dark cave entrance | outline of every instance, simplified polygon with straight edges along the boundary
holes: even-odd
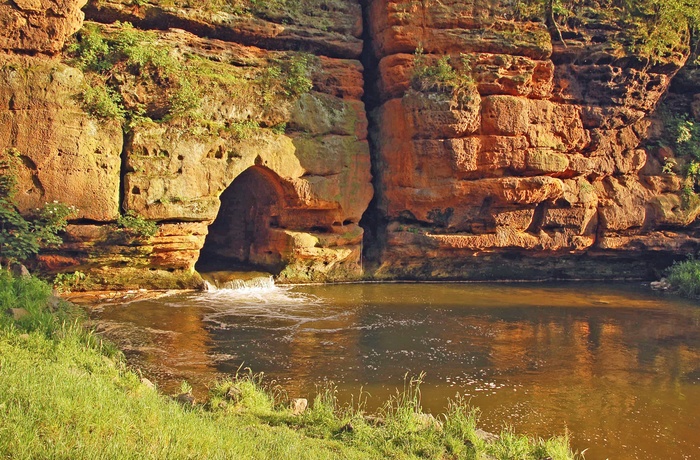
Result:
[[[283,208],[284,197],[279,177],[272,171],[264,167],[254,166],[242,172],[220,196],[221,205],[216,220],[210,225],[208,235],[195,268],[200,272],[249,270],[261,270],[277,273],[283,268],[282,258],[279,250],[274,247],[274,229],[279,227],[280,215]]]

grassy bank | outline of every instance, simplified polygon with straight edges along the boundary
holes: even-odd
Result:
[[[700,260],[692,258],[681,262],[677,262],[667,269],[666,274],[666,280],[670,283],[673,290],[686,297],[693,298],[700,298]]]
[[[134,458],[339,459],[402,458],[469,459],[488,458],[511,459],[567,459],[576,457],[569,450],[567,439],[535,440],[506,431],[496,441],[485,441],[476,428],[478,412],[470,408],[462,401],[451,402],[445,415],[433,418],[420,412],[418,380],[408,381],[405,391],[389,401],[378,414],[370,418],[358,407],[338,408],[332,387],[322,392],[301,415],[293,415],[288,403],[263,388],[255,376],[247,374],[212,384],[210,401],[202,405],[183,404],[157,392],[126,367],[121,354],[80,325],[79,311],[70,305],[51,298],[49,286],[33,278],[16,279],[0,269],[0,458],[52,458]]]

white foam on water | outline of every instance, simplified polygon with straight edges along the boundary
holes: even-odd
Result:
[[[290,296],[286,295],[286,289],[277,287],[272,276],[266,277],[256,277],[249,279],[234,279],[214,284],[208,281],[205,281],[207,289],[207,297],[237,303],[241,302],[246,303],[253,301],[256,303],[268,303],[291,300]]]
[[[206,290],[210,292],[215,291],[235,291],[241,294],[254,294],[258,292],[266,293],[277,288],[275,285],[274,280],[272,276],[261,276],[248,279],[236,279],[220,282],[213,282],[205,281],[206,285]]]
[[[268,314],[291,309],[289,307],[301,307],[318,305],[321,300],[314,296],[294,291],[293,286],[276,286],[272,276],[261,276],[248,279],[235,279],[214,283],[206,281],[207,288],[206,292],[197,295],[198,300],[220,313],[236,311],[242,313],[247,310],[249,314],[253,313]]]

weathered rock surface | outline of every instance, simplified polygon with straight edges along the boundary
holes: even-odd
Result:
[[[99,122],[84,112],[78,101],[84,83],[82,72],[65,64],[34,57],[5,56],[0,56],[0,150],[13,149],[21,156],[24,166],[19,173],[19,188],[16,198],[21,209],[31,209],[55,200],[78,207],[77,218],[105,221],[116,219],[119,214],[120,170],[123,138],[121,126],[115,122]]]
[[[362,13],[359,3],[353,0],[337,0],[321,3],[290,2],[286,11],[275,11],[264,5],[258,5],[264,9],[253,15],[245,11],[234,11],[223,8],[213,11],[208,6],[180,0],[165,2],[151,1],[138,6],[130,0],[89,1],[86,11],[89,19],[101,22],[127,21],[144,28],[161,29],[176,28],[186,30],[197,35],[273,50],[300,50],[326,56],[341,58],[358,58],[362,50]]]
[[[648,276],[649,270],[642,260],[695,249],[700,241],[692,232],[682,233],[697,218],[698,210],[684,209],[678,195],[679,183],[656,167],[644,147],[651,113],[684,60],[677,55],[658,65],[647,65],[616,46],[621,30],[603,25],[587,24],[563,45],[553,46],[544,24],[509,21],[506,2],[395,3],[389,0],[372,1],[369,19],[373,48],[379,69],[376,99],[381,103],[372,115],[380,178],[376,182],[379,208],[377,258],[379,277],[438,278],[464,279],[633,276]],[[466,78],[455,84],[419,81],[443,54],[449,56],[452,69]],[[612,274],[577,269],[578,259],[583,265],[601,263],[617,267]],[[426,54],[416,57],[413,53],[420,45]],[[681,233],[659,233],[672,227]],[[640,260],[631,262],[633,252]]]
[[[31,54],[36,53],[43,53],[54,54],[61,51],[67,38],[78,30],[82,25],[84,15],[81,9],[88,0],[1,0],[0,8],[0,50]]]
[[[88,6],[87,13],[108,23],[115,19],[130,20],[144,27],[180,26],[182,30],[159,31],[156,46],[165,46],[172,55],[211,62],[205,71],[230,75],[229,80],[201,80],[203,124],[177,118],[126,125],[88,115],[81,101],[87,80],[81,71],[63,63],[36,57],[3,56],[0,78],[0,149],[16,149],[25,165],[20,174],[19,207],[25,211],[53,199],[80,208],[76,220],[67,230],[62,248],[41,254],[39,264],[49,272],[82,270],[89,273],[90,283],[111,287],[196,287],[203,282],[193,269],[198,260],[206,265],[210,258],[233,256],[236,261],[273,270],[288,282],[359,278],[363,231],[358,224],[372,196],[366,113],[361,99],[363,91],[362,65],[356,60],[361,50],[361,11],[358,3],[340,1],[330,11],[296,11],[293,18],[277,17],[271,12],[265,19],[231,14],[214,14],[202,8],[107,2]],[[300,55],[314,86],[312,90],[295,98],[259,92],[267,83],[255,76],[276,75],[280,66]],[[158,114],[163,100],[155,88],[128,74],[119,77],[119,95],[128,111],[144,106],[148,114]],[[144,237],[116,220],[127,212],[158,223],[157,235]],[[255,172],[248,203],[236,203],[236,193],[223,194],[228,189],[239,190],[241,179]],[[26,2],[7,4],[14,16],[29,11]],[[221,224],[210,227],[222,209],[236,211]],[[264,214],[273,208],[257,206],[256,202],[274,197],[275,216]],[[301,48],[320,54],[312,59],[293,50]],[[32,9],[32,14],[49,15],[56,8]],[[77,0],[61,6],[65,11],[82,6]],[[106,25],[105,33],[117,33],[120,25]],[[264,195],[267,186],[274,190],[270,198]],[[249,210],[255,211],[250,220],[243,216]],[[230,41],[200,37],[207,35],[224,38]],[[267,49],[245,45],[262,43]],[[54,52],[64,46],[56,41]]]

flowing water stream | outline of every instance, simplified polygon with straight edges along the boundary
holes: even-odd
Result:
[[[257,278],[234,289],[212,289],[208,292],[177,295],[97,308],[93,315],[102,330],[125,349],[127,357],[166,392],[174,393],[184,378],[203,394],[206,383],[223,374],[234,373],[243,364],[277,382],[293,397],[312,397],[319,383],[334,381],[344,402],[356,399],[362,389],[367,397],[370,410],[403,385],[404,376],[427,372],[422,388],[423,408],[436,414],[444,411],[447,399],[459,392],[482,410],[481,427],[496,432],[506,424],[521,432],[544,437],[570,431],[574,449],[586,450],[586,459],[663,459],[700,458],[700,305],[651,291],[638,284],[359,284],[277,287],[267,278]]]

